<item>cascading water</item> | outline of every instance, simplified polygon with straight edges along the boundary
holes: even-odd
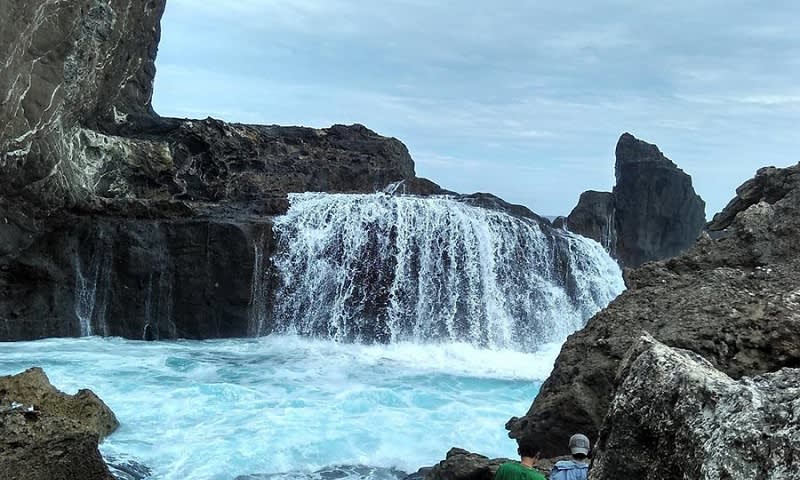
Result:
[[[274,223],[278,244],[274,260],[279,279],[272,315],[272,330],[351,341],[412,342],[446,341],[465,342],[496,349],[534,350],[537,345],[562,339],[625,289],[619,268],[598,243],[570,233],[543,226],[535,220],[468,205],[448,197],[391,196],[382,193],[357,195],[305,193],[290,195],[290,211]]]
[[[95,334],[108,335],[108,326],[106,320],[106,312],[111,259],[110,247],[105,243],[103,237],[99,236],[92,244],[91,254],[87,266],[83,266],[79,255],[74,256],[75,284],[75,313],[80,325],[80,336],[90,336]],[[95,328],[95,324],[99,328],[99,332]]]
[[[251,307],[250,322],[248,326],[248,331],[251,336],[259,336],[268,316],[268,280],[269,274],[265,264],[265,235],[263,232],[253,243],[253,267],[251,289],[251,297],[250,301]]]
[[[0,360],[0,376],[41,364],[58,387],[69,392],[90,387],[116,412],[124,425],[101,445],[104,456],[123,471],[149,471],[153,480],[240,478],[394,480],[440,460],[454,444],[495,457],[512,456],[517,448],[502,426],[511,413],[525,410],[551,369],[564,337],[623,289],[619,268],[597,243],[537,222],[441,197],[293,194],[288,214],[274,220],[273,232],[262,226],[253,234],[249,329],[253,335],[275,333],[264,337],[219,340],[141,342],[112,338],[55,339],[6,345]],[[120,286],[117,267],[126,253],[98,230],[75,259],[76,311],[86,334],[108,334],[104,317],[115,320],[114,299],[125,290],[138,299],[131,323],[149,340],[177,336],[172,307],[183,300],[172,291],[181,279],[162,235],[152,234],[134,282]],[[364,341],[364,346],[328,340]]]

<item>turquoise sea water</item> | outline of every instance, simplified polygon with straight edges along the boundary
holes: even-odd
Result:
[[[443,459],[448,448],[458,446],[492,456],[515,456],[515,445],[502,427],[510,416],[524,414],[549,372],[560,346],[552,343],[533,353],[482,350],[466,344],[428,344],[356,345],[288,336],[271,336],[262,338],[209,341],[137,342],[114,338],[51,339],[33,342],[0,343],[0,375],[17,373],[32,366],[42,366],[56,387],[71,394],[82,388],[91,388],[114,410],[122,426],[100,446],[105,456],[133,460],[150,468],[154,479],[231,479],[241,475],[313,472],[340,464],[390,468],[410,472]],[[351,476],[372,477],[369,469],[359,468]]]

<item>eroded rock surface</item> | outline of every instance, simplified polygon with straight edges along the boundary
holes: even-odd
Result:
[[[692,245],[705,225],[705,203],[694,191],[690,177],[664,156],[657,146],[644,142],[625,132],[617,142],[615,170],[616,184],[612,193],[591,191],[583,192],[578,204],[567,218],[567,226],[570,230],[598,241],[626,267],[635,267],[649,261],[665,259],[675,256]]]
[[[800,477],[800,369],[785,368],[777,372],[734,380],[693,352],[671,348],[644,336],[621,365],[619,384],[605,420],[595,452],[589,479],[608,480],[624,478],[655,479],[689,478],[696,479],[796,479]]]
[[[11,480],[49,480],[96,479],[109,480],[113,479],[98,450],[98,441],[115,430],[119,424],[112,411],[91,390],[81,390],[75,395],[67,395],[54,388],[40,368],[33,368],[17,375],[0,377],[0,478]],[[27,410],[34,406],[34,411]]]
[[[424,480],[493,480],[498,469],[504,463],[517,461],[504,458],[491,458],[459,448],[452,448],[446,453],[446,458],[431,468],[420,469],[425,471]],[[554,464],[558,461],[570,457],[540,458],[534,468],[548,478]]]
[[[305,191],[372,192],[394,182],[411,179],[419,189],[437,190],[439,186],[414,177],[414,164],[405,146],[396,139],[384,137],[360,125],[335,125],[327,129],[231,124],[212,119],[192,120],[162,118],[151,109],[155,61],[165,0],[74,0],[0,1],[0,57],[5,63],[0,71],[0,262],[0,339],[15,340],[94,333],[140,338],[247,336],[265,300],[255,299],[256,289],[268,289],[268,276],[254,273],[255,264],[271,257],[271,219],[288,209],[287,193]],[[111,282],[119,287],[111,293],[102,288]]]
[[[585,328],[569,337],[556,361],[553,371],[525,416],[511,419],[506,426],[515,438],[528,436],[540,443],[545,456],[559,453],[553,446],[565,445],[571,433],[582,432],[595,439],[614,393],[615,376],[624,355],[643,331],[648,331],[659,341],[671,346],[696,352],[711,362],[714,367],[735,379],[776,371],[784,367],[800,367],[800,259],[796,246],[800,238],[800,165],[788,168],[760,170],[755,179],[745,183],[747,194],[740,194],[717,218],[730,220],[714,222],[710,227],[716,239],[704,236],[691,249],[671,260],[650,263],[626,273],[627,291],[589,321]]]

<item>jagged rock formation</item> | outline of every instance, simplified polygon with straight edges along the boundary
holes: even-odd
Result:
[[[327,129],[229,124],[212,119],[184,120],[158,117],[151,106],[155,58],[165,0],[129,0],[60,2],[51,0],[0,2],[0,57],[6,62],[0,73],[0,274],[0,338],[7,340],[99,333],[136,338],[182,337],[199,338],[246,335],[254,312],[252,263],[270,256],[271,216],[286,213],[288,191],[370,192],[397,181],[414,179],[419,188],[438,189],[414,177],[414,164],[404,145],[396,139],[383,137],[359,125],[336,125]],[[122,287],[113,299],[103,292],[102,285],[111,282]],[[103,319],[115,318],[110,326]]]
[[[528,436],[540,443],[545,455],[555,454],[573,432],[580,431],[595,439],[613,397],[616,373],[623,357],[642,331],[648,331],[659,341],[673,347],[694,351],[707,359],[719,370],[735,379],[800,365],[800,344],[797,340],[800,329],[800,259],[796,246],[800,238],[800,169],[800,165],[782,169],[763,169],[739,189],[737,196],[709,226],[714,238],[703,236],[692,249],[671,260],[651,263],[626,272],[627,291],[589,321],[585,328],[569,337],[556,361],[554,369],[525,417],[511,419],[506,426],[515,438]]]
[[[657,146],[639,140],[626,132],[620,138],[616,147],[616,184],[612,193],[591,191],[583,192],[578,204],[567,218],[567,229],[598,241],[625,266],[634,267],[649,261],[665,259],[675,256],[692,245],[705,225],[705,204],[692,187],[691,178],[661,153]]]
[[[644,336],[621,365],[617,392],[612,401],[597,443],[590,473],[590,480],[608,480],[624,478],[653,479],[689,478],[696,479],[740,478],[800,479],[800,369],[785,368],[779,371],[737,381],[717,370],[707,361],[693,352],[671,348]]]
[[[18,375],[0,377],[0,478],[11,480],[56,480],[61,479],[114,480],[98,450],[98,442],[117,428],[118,423],[112,411],[90,390],[81,390],[74,396],[64,394],[53,387],[41,368],[32,368]]]

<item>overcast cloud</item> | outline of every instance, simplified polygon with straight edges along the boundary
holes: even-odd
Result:
[[[415,159],[417,173],[458,192],[488,191],[544,214],[567,214],[583,189],[610,189],[613,185],[613,150],[620,133],[627,131],[658,146],[694,179],[695,188],[706,201],[709,218],[733,196],[735,188],[762,166],[796,164],[800,118],[800,1],[675,0],[661,4],[631,0],[575,1],[457,1],[255,0],[221,1],[169,0],[163,21],[154,104],[160,115],[221,118],[228,121],[325,127],[335,123],[361,123],[382,134],[402,139]]]

